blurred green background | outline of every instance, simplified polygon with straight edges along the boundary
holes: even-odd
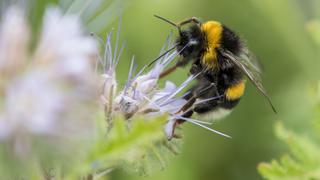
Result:
[[[124,170],[115,170],[106,178],[116,180],[153,179],[151,180],[164,179],[172,180],[179,179],[189,180],[200,179],[241,179],[250,180],[261,179],[256,169],[259,162],[268,161],[281,155],[287,149],[275,137],[273,130],[274,122],[281,120],[287,126],[299,132],[307,133],[311,126],[312,112],[312,99],[310,95],[310,87],[319,80],[320,50],[320,45],[313,37],[309,29],[313,27],[311,22],[320,20],[320,0],[267,0],[263,1],[253,0],[125,0],[106,1],[101,9],[109,6],[109,12],[112,17],[122,16],[121,40],[126,41],[126,46],[118,68],[118,77],[124,83],[128,72],[131,56],[135,55],[136,62],[140,68],[157,56],[168,34],[172,31],[176,33],[171,26],[153,17],[155,13],[176,22],[194,16],[198,17],[204,21],[215,20],[219,21],[235,31],[246,41],[249,48],[263,63],[265,70],[263,78],[264,84],[270,95],[279,113],[275,114],[264,99],[249,82],[245,94],[239,105],[234,109],[233,113],[223,120],[214,123],[213,128],[232,136],[232,139],[227,139],[200,128],[187,123],[183,124],[184,142],[179,155],[173,158],[166,168],[149,176],[143,177],[128,173]],[[113,28],[118,29],[118,18],[103,18],[98,21],[91,21],[87,17],[91,14],[83,9],[82,16],[89,29],[103,38]],[[48,3],[57,3],[58,0],[43,1],[29,0],[37,11],[30,12],[33,25],[37,27],[41,21],[36,20],[43,11],[43,7]],[[180,83],[187,77],[188,69],[180,69],[165,79]],[[101,2],[101,0],[82,0],[83,3],[90,2],[90,3]],[[67,5],[73,0],[62,1],[60,3]],[[68,10],[72,12],[72,8]]]
[[[312,117],[311,108],[310,86],[319,78],[320,53],[319,48],[307,28],[309,21],[320,18],[320,1],[314,0],[268,0],[264,1],[248,0],[235,1],[229,0],[137,0],[128,2],[131,3],[123,13],[121,38],[126,41],[126,49],[119,65],[123,80],[129,67],[129,59],[134,54],[140,68],[156,57],[166,37],[175,28],[153,17],[153,14],[158,14],[176,22],[192,16],[200,17],[203,21],[212,20],[220,21],[235,31],[246,40],[249,47],[263,63],[265,70],[264,83],[278,111],[275,115],[264,99],[254,88],[250,83],[242,100],[230,116],[221,121],[216,122],[213,127],[232,136],[232,139],[227,139],[187,123],[183,124],[184,138],[184,143],[181,154],[172,159],[166,168],[147,177],[143,177],[136,175],[131,175],[122,170],[116,170],[108,178],[113,179],[168,179],[172,180],[177,179],[193,180],[198,179],[261,179],[256,170],[258,163],[262,161],[268,161],[280,155],[287,150],[274,136],[273,127],[276,120],[282,120],[288,126],[298,131],[304,132],[311,127],[308,123]],[[176,82],[181,82],[187,75],[188,69],[181,69],[167,78]],[[112,26],[117,28],[117,22]]]

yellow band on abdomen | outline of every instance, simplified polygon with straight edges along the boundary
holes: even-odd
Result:
[[[232,86],[228,88],[227,89],[225,93],[227,99],[230,100],[235,100],[240,98],[244,93],[245,87],[245,83],[244,81],[240,81],[239,83]]]

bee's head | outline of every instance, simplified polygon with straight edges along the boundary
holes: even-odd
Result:
[[[180,24],[176,24],[173,22],[169,20],[159,16],[156,15],[154,16],[174,26],[178,29],[179,35],[179,36],[176,41],[176,44],[158,57],[150,63],[149,64],[148,66],[150,66],[155,62],[168,53],[173,50],[176,49],[182,57],[183,56],[186,60],[192,59],[196,59],[198,60],[201,55],[205,50],[205,45],[206,47],[205,40],[205,36],[202,31],[199,23],[196,23],[194,19],[187,20],[187,22],[181,22]],[[184,30],[181,29],[181,26],[190,23],[195,23],[190,26],[189,26]]]
[[[177,50],[180,54],[183,57],[192,59],[200,57],[201,54],[204,50],[204,42],[205,44],[204,36],[200,28],[197,24],[193,24],[195,25],[192,25],[186,29],[179,32],[179,36],[176,41],[177,45]]]

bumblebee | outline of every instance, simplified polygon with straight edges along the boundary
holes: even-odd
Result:
[[[158,18],[174,26],[178,29],[179,35],[174,46],[163,54],[175,49],[179,52],[180,58],[174,66],[164,71],[160,76],[163,77],[169,74],[179,67],[182,67],[191,62],[190,74],[196,75],[196,83],[187,93],[184,97],[189,102],[181,110],[185,117],[189,117],[195,112],[198,114],[207,116],[211,119],[215,119],[220,118],[225,115],[238,104],[245,91],[245,87],[246,77],[250,80],[257,89],[267,100],[275,113],[276,111],[262,84],[261,77],[261,65],[257,59],[253,56],[238,35],[230,29],[221,23],[216,21],[208,21],[203,23],[195,17],[188,19],[176,24],[162,17],[154,15]],[[189,25],[183,29],[186,25]]]

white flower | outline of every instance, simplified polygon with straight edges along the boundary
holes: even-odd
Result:
[[[48,80],[47,74],[40,72],[31,72],[12,82],[7,86],[4,110],[7,120],[7,125],[13,129],[21,127],[20,131],[26,131],[37,134],[45,133],[49,134],[54,133],[54,129],[56,126],[55,121],[58,117],[62,107],[60,106],[63,104],[64,94]]]
[[[14,145],[21,150],[28,151],[28,142],[22,142],[26,135],[37,136],[46,143],[47,137],[51,137],[67,139],[83,139],[90,131],[93,123],[90,119],[96,96],[96,75],[92,66],[98,51],[95,40],[90,37],[84,35],[79,21],[76,16],[68,15],[64,15],[56,8],[47,9],[43,21],[42,33],[37,44],[34,53],[29,52],[29,28],[22,12],[17,7],[11,7],[6,13],[3,18],[1,26],[0,41],[0,73],[6,75],[0,86],[0,97],[1,101],[0,118],[0,142],[9,141],[11,140],[22,143]]]
[[[118,95],[115,99],[116,105],[121,112],[128,118],[139,111],[139,110],[143,110],[147,108],[149,103],[148,98],[152,99],[156,92],[161,93],[157,85],[159,77],[161,73],[168,64],[173,61],[177,54],[176,52],[171,53],[171,54],[159,59],[158,61],[150,71],[143,75],[144,68],[134,77],[132,77],[133,71],[133,67],[134,61],[132,60],[127,83],[125,87]]]
[[[81,25],[78,18],[73,15],[69,15],[63,16],[59,10],[54,8],[52,8],[47,10],[43,22],[44,22],[40,41],[34,57],[34,61],[39,64],[42,63],[46,66],[55,66],[51,69],[60,69],[61,73],[58,74],[58,75],[76,79],[78,78],[82,79],[85,77],[80,77],[81,74],[86,73],[92,70],[92,66],[94,63],[94,58],[98,52],[97,49],[96,42],[89,36],[84,36],[82,30]]]
[[[11,7],[3,16],[2,21],[0,27],[0,70],[1,78],[4,78],[8,76],[13,76],[16,74],[20,73],[19,71],[26,63],[28,55],[28,46],[30,37],[30,33],[22,11],[15,7]]]

